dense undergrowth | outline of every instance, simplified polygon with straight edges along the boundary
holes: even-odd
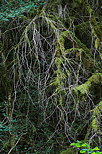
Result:
[[[6,154],[4,153],[41,154],[58,154],[69,147],[71,142],[75,142],[78,140],[83,140],[83,142],[90,144],[92,148],[96,146],[101,150],[102,144],[102,69],[102,6],[101,1],[97,0],[92,1],[90,0],[76,0],[70,1],[62,0],[34,1],[19,1],[16,4],[14,0],[12,1],[2,1],[0,9],[0,68],[0,152]],[[76,153],[78,152],[70,147],[67,151],[68,154]],[[8,8],[4,12],[4,5]]]

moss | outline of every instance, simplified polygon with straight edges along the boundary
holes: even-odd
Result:
[[[93,117],[93,119],[91,124],[93,129],[94,129],[94,131],[100,134],[102,134],[101,130],[100,129],[101,121],[102,107],[102,101],[100,101],[96,107],[92,110],[91,110],[93,113],[92,119]]]
[[[75,93],[79,94],[77,93],[80,92],[80,94],[85,95],[83,94],[89,93],[90,88],[95,84],[100,84],[98,83],[102,82],[101,80],[102,76],[102,73],[96,73],[94,74],[87,80],[88,81],[83,84],[78,86],[73,89],[75,92]]]
[[[65,31],[61,33],[57,40],[58,46],[57,47],[58,49],[56,50],[60,50],[63,55],[65,52],[65,46],[64,48],[65,38],[68,37],[69,34],[68,31]]]
[[[88,92],[90,87],[90,83],[87,82],[87,83],[81,85],[75,88],[75,92],[79,91],[81,94],[84,94]]]
[[[63,31],[60,35],[57,40],[58,46],[57,44],[56,51],[57,51],[56,54],[58,55],[62,55],[60,54],[65,55],[67,53],[68,53],[73,50],[76,50],[78,54],[78,55],[79,60],[81,56],[81,61],[86,69],[91,69],[89,68],[93,69],[94,67],[93,55],[92,54],[90,51],[89,47],[88,49],[87,46],[85,44],[80,41],[81,40],[77,38],[74,33],[73,33],[69,30],[65,30],[67,31]],[[65,49],[65,40],[67,39],[72,43],[72,47],[69,49]],[[73,42],[75,47],[74,49],[73,47]],[[76,58],[77,60],[77,57]]]
[[[59,96],[59,100],[58,101],[61,106],[63,102],[63,95],[65,94],[64,89],[64,81],[66,78],[66,76],[62,69],[61,64],[63,64],[63,58],[60,56],[57,57],[57,54],[55,58],[56,70],[54,72],[56,76],[55,77],[52,81],[53,82],[49,85],[54,85],[56,89],[55,90],[55,95],[58,95]]]
[[[92,75],[88,80],[91,84],[92,83],[97,84],[101,82],[102,77],[102,73],[96,73]]]
[[[92,121],[88,129],[87,133],[85,137],[85,141],[87,141],[92,129],[97,133],[102,135],[102,133],[100,129],[101,121],[102,107],[102,101],[101,101],[97,104],[99,105],[95,105],[97,106],[92,110],[90,111],[93,112],[92,119]]]
[[[100,40],[102,41],[102,28],[100,24],[99,25],[99,21],[98,23],[95,18],[92,18],[91,21],[94,31],[94,35],[96,35],[99,39]]]

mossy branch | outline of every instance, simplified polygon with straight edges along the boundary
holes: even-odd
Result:
[[[89,93],[90,88],[95,84],[100,84],[98,83],[102,82],[102,73],[97,73],[93,74],[84,84],[78,86],[73,89],[76,94],[80,93],[80,95],[84,95],[88,93]]]
[[[93,116],[92,117],[93,119],[91,124],[93,129],[94,129],[94,131],[102,135],[102,133],[100,129],[101,120],[102,108],[102,101],[100,101],[96,107],[92,110],[90,111],[93,112]]]

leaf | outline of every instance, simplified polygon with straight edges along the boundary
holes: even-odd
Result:
[[[86,151],[80,150],[80,153],[86,153]]]
[[[75,146],[77,144],[75,143],[71,143],[70,146]]]
[[[5,127],[5,125],[4,127],[1,123],[0,125],[0,129],[4,129]]]
[[[16,16],[12,15],[7,16],[10,18],[14,18]]]
[[[81,147],[90,147],[89,144],[85,143],[81,145],[83,146]]]
[[[5,131],[9,131],[12,130],[8,127],[7,127],[3,130]]]
[[[17,120],[11,120],[12,123],[17,122]]]
[[[40,3],[40,5],[43,5],[45,3]]]
[[[3,18],[3,21],[10,21],[6,18]]]
[[[95,150],[101,150],[97,147],[96,146],[93,150],[92,148],[93,152]]]
[[[77,143],[74,145],[79,148],[80,146],[81,148],[81,144]]]

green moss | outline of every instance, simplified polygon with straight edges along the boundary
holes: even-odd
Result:
[[[65,53],[65,49],[64,45],[65,41],[65,38],[67,38],[69,34],[68,31],[65,31],[61,33],[57,40],[58,46],[57,45],[57,50],[60,50],[63,55]]]
[[[58,45],[56,49],[57,53],[56,51],[57,55],[61,55],[61,54],[65,55],[65,54],[71,52],[69,51],[76,50],[78,53],[79,51],[79,55],[81,56],[81,61],[85,67],[86,69],[90,69],[91,67],[94,68],[94,66],[93,55],[91,53],[89,48],[87,48],[87,46],[83,43],[81,42],[83,41],[79,41],[81,40],[77,38],[74,33],[73,33],[69,30],[65,30],[67,31],[63,31],[60,35],[57,40]],[[66,38],[70,41],[72,42],[72,47],[74,42],[75,47],[76,45],[77,47],[78,48],[74,47],[76,48],[65,49],[65,42]],[[60,54],[58,53],[62,53]]]
[[[91,110],[93,113],[93,119],[91,124],[93,129],[94,129],[95,133],[96,131],[100,134],[102,134],[101,129],[100,131],[101,118],[100,119],[102,112],[102,101],[100,101],[96,107],[92,110]]]
[[[92,83],[96,84],[100,83],[102,78],[102,73],[96,73],[92,75],[88,80],[92,85]]]
[[[87,80],[88,81],[83,84],[78,86],[73,89],[75,92],[75,93],[79,94],[77,93],[80,92],[80,94],[84,95],[85,93],[89,93],[90,88],[95,84],[99,84],[101,82],[102,74],[102,73],[96,73],[94,74]]]
[[[76,93],[78,91],[82,94],[84,94],[88,92],[91,85],[89,84],[91,83],[86,82],[88,83],[83,84],[79,86],[74,89]]]

